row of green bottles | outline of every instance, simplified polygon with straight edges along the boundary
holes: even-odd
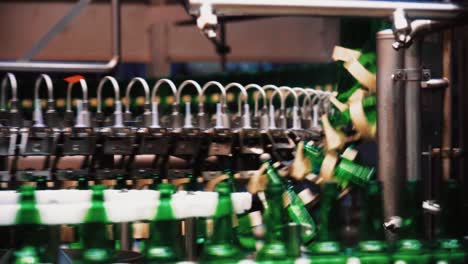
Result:
[[[365,186],[374,177],[375,173],[374,168],[358,164],[355,162],[346,158],[340,157],[335,167],[333,174],[337,181],[342,185],[346,185],[350,182],[359,186]],[[311,163],[311,167],[312,173],[319,175],[326,154],[324,150],[312,144],[304,144],[304,152],[305,156],[309,158]]]
[[[399,239],[393,244],[386,242],[383,226],[383,214],[382,189],[379,182],[373,181],[365,188],[360,188],[362,204],[360,222],[360,238],[356,248],[352,249],[350,254],[344,254],[345,250],[340,242],[339,204],[338,200],[339,188],[336,183],[330,182],[324,184],[321,197],[317,240],[308,246],[312,263],[346,263],[350,257],[358,258],[360,263],[367,264],[422,264],[439,263],[457,264],[466,263],[466,251],[461,244],[461,220],[460,200],[458,193],[459,187],[453,180],[444,183],[442,197],[442,213],[440,217],[440,226],[435,245],[423,240],[423,231],[422,190],[420,181],[408,181],[405,185],[402,202],[402,228],[399,234]]]
[[[382,188],[379,182],[371,181],[366,187],[358,189],[362,200],[359,244],[350,252],[345,250],[340,240],[339,185],[334,182],[328,182],[323,185],[319,211],[317,237],[307,248],[312,263],[345,263],[351,257],[358,258],[361,263],[377,264],[392,263],[422,264],[439,263],[460,264],[465,262],[466,253],[460,242],[462,221],[460,215],[460,187],[454,180],[443,183],[441,199],[442,210],[439,219],[439,226],[435,243],[426,242],[423,238],[422,217],[422,190],[420,181],[407,181],[403,194],[401,215],[403,222],[399,238],[392,246],[385,241],[383,226]],[[59,241],[55,226],[42,225],[35,198],[35,187],[23,185],[20,189],[20,207],[16,217],[14,250],[7,263],[56,263]],[[297,221],[291,215],[289,208],[284,208],[285,185],[273,166],[269,164],[269,173],[271,178],[266,189],[266,207],[264,213],[264,220],[266,231],[262,248],[256,253],[256,261],[260,263],[292,263],[299,256],[293,246],[290,237],[295,235],[289,230],[290,223]],[[145,241],[142,252],[146,263],[172,263],[184,259],[181,243],[181,220],[176,219],[171,206],[171,199],[175,189],[173,185],[164,183],[157,185],[161,195],[155,217],[149,221],[150,229],[150,237]],[[240,245],[236,229],[233,225],[235,217],[231,198],[232,182],[228,180],[216,186],[219,197],[213,221],[213,231],[204,244],[199,261],[203,263],[235,263],[241,260],[250,252]],[[84,222],[79,225],[79,246],[82,256],[73,263],[112,263],[115,259],[116,253],[114,243],[109,236],[107,229],[109,222],[104,205],[104,186],[97,185],[92,187],[92,203],[86,214]],[[303,244],[303,237],[294,237],[299,244]],[[82,183],[82,188],[87,188],[86,183]]]

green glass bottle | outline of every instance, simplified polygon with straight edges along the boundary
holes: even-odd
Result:
[[[50,226],[42,225],[39,211],[36,206],[35,192],[36,188],[32,186],[21,186],[19,190],[20,192],[20,207],[16,215],[14,231],[14,246],[13,259],[9,261],[12,263],[54,263],[57,261],[59,242],[59,237],[58,228],[55,226]]]
[[[433,263],[459,264],[466,263],[466,256],[460,239],[462,235],[463,218],[462,215],[461,196],[460,187],[456,180],[451,179],[443,183],[442,187],[441,202],[442,211],[441,212],[438,220],[437,240],[435,249],[432,253]]]
[[[160,192],[159,204],[155,216],[150,222],[150,235],[144,246],[145,263],[172,263],[181,260],[181,246],[179,242],[180,234],[180,221],[175,218],[171,205],[171,197],[175,190],[174,185],[162,183],[160,184],[158,189]]]
[[[149,189],[153,190],[157,190],[160,183],[161,185],[162,181],[161,177],[159,173],[153,173],[151,176],[152,182],[149,186]]]
[[[271,159],[268,159],[264,161],[267,165],[266,173],[268,177],[269,182],[282,186],[286,200],[288,203],[287,207],[287,211],[291,221],[304,227],[303,236],[303,242],[308,243],[316,236],[316,230],[315,223],[299,196],[295,193],[293,185],[290,181],[284,181],[276,169],[273,165]]]
[[[201,262],[206,263],[235,263],[242,258],[242,252],[238,245],[235,229],[233,229],[233,216],[234,218],[231,196],[230,186],[227,182],[222,182],[217,185],[216,189],[218,193],[218,202],[215,214],[213,217],[213,232],[205,244],[201,256]]]
[[[91,206],[88,210],[84,220],[80,227],[80,234],[82,245],[81,259],[76,263],[112,263],[115,254],[114,250],[114,246],[107,230],[107,225],[109,221],[104,204],[104,190],[107,188],[103,185],[96,185],[91,187],[92,193],[92,199]]]
[[[382,192],[382,188],[379,181],[371,181],[365,189],[361,189],[362,205],[360,223],[360,241],[358,244],[358,256],[362,264],[386,264],[391,263],[391,258],[389,254],[383,227],[383,213]]]
[[[229,176],[228,177],[227,181],[229,185],[230,191],[232,192],[236,192],[236,183],[235,179],[234,174],[231,169],[226,169],[225,168],[224,173]]]
[[[35,178],[36,188],[38,190],[46,190],[48,189],[47,182],[47,177],[45,176],[38,176]]]
[[[304,143],[304,155],[305,155],[310,159],[311,165],[311,172],[317,175],[319,175],[322,164],[325,154],[323,149],[318,147],[311,142],[307,142],[309,143]]]
[[[290,263],[288,262],[294,263],[288,257],[287,245],[285,243],[287,237],[284,231],[287,224],[287,216],[283,207],[283,200],[282,196],[283,192],[283,188],[281,184],[276,182],[269,182],[266,191],[267,207],[264,213],[264,222],[266,226],[266,232],[263,246],[257,254],[256,260],[261,263]]]
[[[317,236],[317,241],[310,244],[308,248],[311,255],[311,263],[333,263],[337,264],[342,263],[346,263],[347,259],[346,255],[343,252],[342,246],[339,240],[340,227],[339,206],[338,195],[339,197],[339,186],[334,182],[326,182],[323,186],[322,190],[319,213],[319,222]]]
[[[417,180],[408,180],[404,189],[401,207],[402,226],[399,239],[396,242],[395,247],[395,251],[393,255],[393,263],[402,264],[426,264],[430,263],[430,255],[423,241],[423,211],[421,207],[422,203],[422,191],[421,182]]]
[[[375,169],[367,166],[361,165],[355,162],[345,158],[339,158],[334,169],[333,174],[337,181],[343,186],[347,186],[350,182],[359,186],[364,187],[367,185],[370,180],[372,180],[375,175]],[[325,152],[320,148],[317,147],[312,144],[304,144],[304,154],[310,159],[311,163],[312,173],[319,175],[323,160],[325,156]]]
[[[345,158],[341,158],[334,171],[334,175],[340,182],[344,183],[351,182],[364,188],[373,178],[375,174],[375,169],[371,167],[361,165],[354,162]]]
[[[77,183],[78,181],[77,188],[75,189],[82,190],[89,190],[89,183],[87,177],[83,175],[79,175],[81,176],[78,176]]]
[[[44,245],[41,245],[40,236],[47,235],[40,227],[41,220],[39,212],[36,207],[35,192],[35,187],[31,186],[21,186],[19,190],[20,194],[20,207],[16,215],[14,231],[14,250],[11,258],[8,262],[17,264],[32,263],[32,264],[41,263],[40,255]]]
[[[118,190],[120,190],[129,189],[127,183],[126,177],[124,175],[120,175],[120,174],[116,176],[116,184],[114,188]]]

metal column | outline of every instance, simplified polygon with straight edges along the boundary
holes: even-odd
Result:
[[[406,71],[405,90],[405,101],[406,143],[406,177],[410,180],[421,179],[421,116],[421,104],[420,100],[421,78],[421,40],[416,40],[411,46],[404,50],[404,67]]]
[[[400,191],[405,177],[405,127],[404,116],[405,96],[403,82],[394,80],[393,77],[395,70],[403,68],[403,51],[397,51],[393,49],[394,36],[392,30],[388,29],[377,33],[377,104],[378,118],[377,122],[378,128],[377,132],[378,148],[378,177],[382,181],[384,190],[384,211],[386,219],[398,215]]]

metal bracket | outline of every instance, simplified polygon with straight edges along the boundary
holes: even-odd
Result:
[[[429,69],[397,69],[393,75],[392,74],[392,79],[395,81],[421,81],[425,82],[430,80],[431,78],[431,73]]]
[[[431,152],[432,153],[430,153],[426,151],[422,153],[425,156],[438,157],[444,159],[450,159],[459,158],[465,155],[463,149],[459,148],[447,148],[443,149],[439,148],[433,148]]]

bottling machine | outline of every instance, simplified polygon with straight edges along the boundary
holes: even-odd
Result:
[[[468,8],[462,1],[436,1],[292,0],[288,1],[254,0],[188,0],[183,3],[202,34],[220,47],[226,48],[223,26],[229,20],[277,16],[379,17],[388,27],[377,32],[375,54],[335,45],[331,58],[352,83],[350,87],[323,89],[274,83],[269,84],[191,80],[175,81],[170,78],[118,80],[109,73],[121,62],[121,13],[119,0],[111,0],[112,56],[109,61],[96,63],[37,61],[29,60],[90,1],[81,1],[46,34],[24,60],[0,62],[2,76],[0,98],[0,263],[266,263],[467,263],[468,246],[466,220],[467,197],[462,190],[466,187],[465,145],[467,141],[466,80],[468,52],[466,23]],[[33,88],[21,85],[22,72],[32,72],[36,77]],[[426,37],[438,35],[435,54],[428,54]],[[60,109],[56,86],[66,87],[66,96]],[[23,94],[27,90],[34,91],[30,109],[25,106]],[[89,73],[100,75],[97,82],[90,81]],[[142,98],[132,95],[137,88],[144,92]],[[81,98],[73,99],[76,90],[81,91]],[[39,98],[45,88],[47,99]],[[229,48],[219,50],[223,57]],[[377,165],[370,162],[376,155]]]

